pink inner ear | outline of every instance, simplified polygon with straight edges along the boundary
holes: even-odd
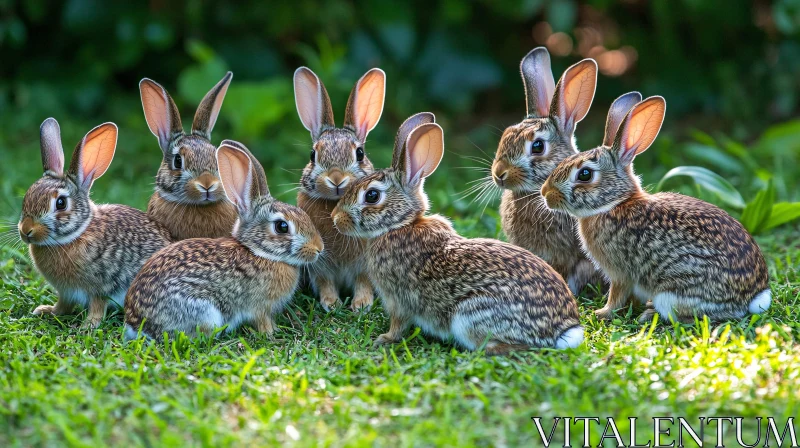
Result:
[[[440,127],[436,124],[430,123],[421,126],[415,129],[408,138],[406,155],[407,159],[407,180],[412,182],[426,177],[433,173],[438,166],[443,155],[443,133]]]
[[[242,151],[231,146],[223,145],[218,149],[217,154],[218,167],[224,190],[229,199],[235,204],[241,208],[248,209],[250,201],[250,186],[252,181],[249,156]]]
[[[148,126],[152,133],[162,141],[166,142],[169,138],[171,130],[170,114],[168,102],[165,90],[150,80],[143,80],[140,86],[141,98],[146,119]]]
[[[356,93],[354,118],[359,140],[365,140],[368,134],[377,124],[381,117],[384,105],[385,93],[385,77],[382,71],[374,69],[369,72],[359,81],[359,85]]]
[[[87,187],[104,174],[112,162],[117,141],[117,129],[115,125],[111,123],[106,123],[90,131],[84,139],[78,155],[80,163],[79,172],[79,178],[82,184]]]
[[[294,79],[295,97],[298,113],[305,128],[315,134],[318,132],[321,126],[322,112],[321,101],[322,103],[321,90],[318,78],[309,69],[301,68],[296,73]]]

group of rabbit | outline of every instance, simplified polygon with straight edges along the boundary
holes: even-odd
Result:
[[[445,217],[427,214],[430,204],[422,186],[439,165],[444,151],[444,133],[430,112],[409,117],[397,131],[391,167],[377,171],[367,157],[364,142],[381,117],[385,93],[385,73],[373,68],[358,81],[349,96],[343,127],[336,127],[327,90],[314,72],[302,66],[294,74],[295,99],[300,119],[313,138],[309,161],[302,173],[296,207],[272,198],[262,166],[243,144],[225,139],[217,148],[209,140],[233,74],[229,73],[203,98],[187,135],[176,106],[164,87],[146,78],[139,84],[146,121],[164,154],[146,214],[125,205],[94,205],[89,194],[92,183],[108,169],[116,148],[117,128],[112,122],[95,127],[78,143],[66,172],[58,122],[49,117],[41,126],[41,150],[44,174],[25,194],[19,231],[38,270],[58,292],[57,304],[37,306],[33,314],[66,314],[78,306],[88,307],[85,327],[98,326],[110,300],[125,309],[125,338],[160,337],[165,333],[212,334],[225,325],[230,332],[244,322],[269,335],[275,330],[274,316],[292,299],[304,273],[326,311],[340,303],[340,293],[351,293],[353,310],[369,308],[377,291],[390,318],[390,329],[375,340],[376,345],[399,342],[410,325],[469,350],[484,349],[488,355],[532,348],[567,348],[579,346],[585,338],[574,296],[588,283],[610,283],[607,304],[595,314],[605,320],[634,297],[646,304],[641,322],[659,315],[682,321],[705,315],[718,321],[766,311],[771,302],[767,266],[756,242],[736,220],[714,205],[673,193],[645,193],[632,169],[633,158],[653,144],[666,112],[664,98],[627,93],[611,104],[602,145],[580,153],[575,146],[574,130],[590,109],[597,81],[597,64],[589,58],[569,67],[556,85],[547,50],[538,47],[522,59],[521,69],[527,104],[526,119],[504,130],[491,170],[493,180],[504,192],[500,208],[502,226],[511,244],[492,239],[469,239],[459,236]]]

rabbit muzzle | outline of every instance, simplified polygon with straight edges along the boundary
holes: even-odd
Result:
[[[22,241],[27,244],[36,244],[45,240],[48,235],[48,229],[43,225],[35,221],[29,217],[24,217],[18,225],[19,234]]]

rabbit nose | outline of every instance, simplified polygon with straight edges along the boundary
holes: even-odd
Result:
[[[494,163],[492,171],[495,182],[502,186],[503,186],[506,179],[508,177],[509,169],[506,163],[502,161],[498,161]]]
[[[337,194],[342,190],[349,184],[350,178],[347,176],[343,176],[340,174],[336,175],[331,175],[326,178],[326,182],[330,188],[335,189]]]
[[[33,224],[33,220],[30,218],[24,218],[19,225],[19,231],[20,237],[25,243],[29,243],[32,236],[34,232]]]
[[[215,176],[210,173],[204,173],[195,180],[195,185],[198,190],[199,191],[207,196],[219,188],[219,180]]]

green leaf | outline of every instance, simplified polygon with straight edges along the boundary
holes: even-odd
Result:
[[[666,180],[675,177],[686,176],[692,178],[696,184],[716,194],[725,203],[737,209],[741,209],[745,207],[744,199],[731,183],[717,174],[705,168],[694,166],[681,166],[672,169],[665,174],[659,182],[656,190],[661,191]]]
[[[773,205],[769,218],[764,225],[763,230],[765,231],[790,222],[800,218],[800,202],[788,203],[790,202],[781,202]]]
[[[744,208],[740,221],[751,234],[757,234],[764,230],[767,223],[772,213],[776,195],[773,181],[770,179],[766,189],[759,191],[755,198]]]

